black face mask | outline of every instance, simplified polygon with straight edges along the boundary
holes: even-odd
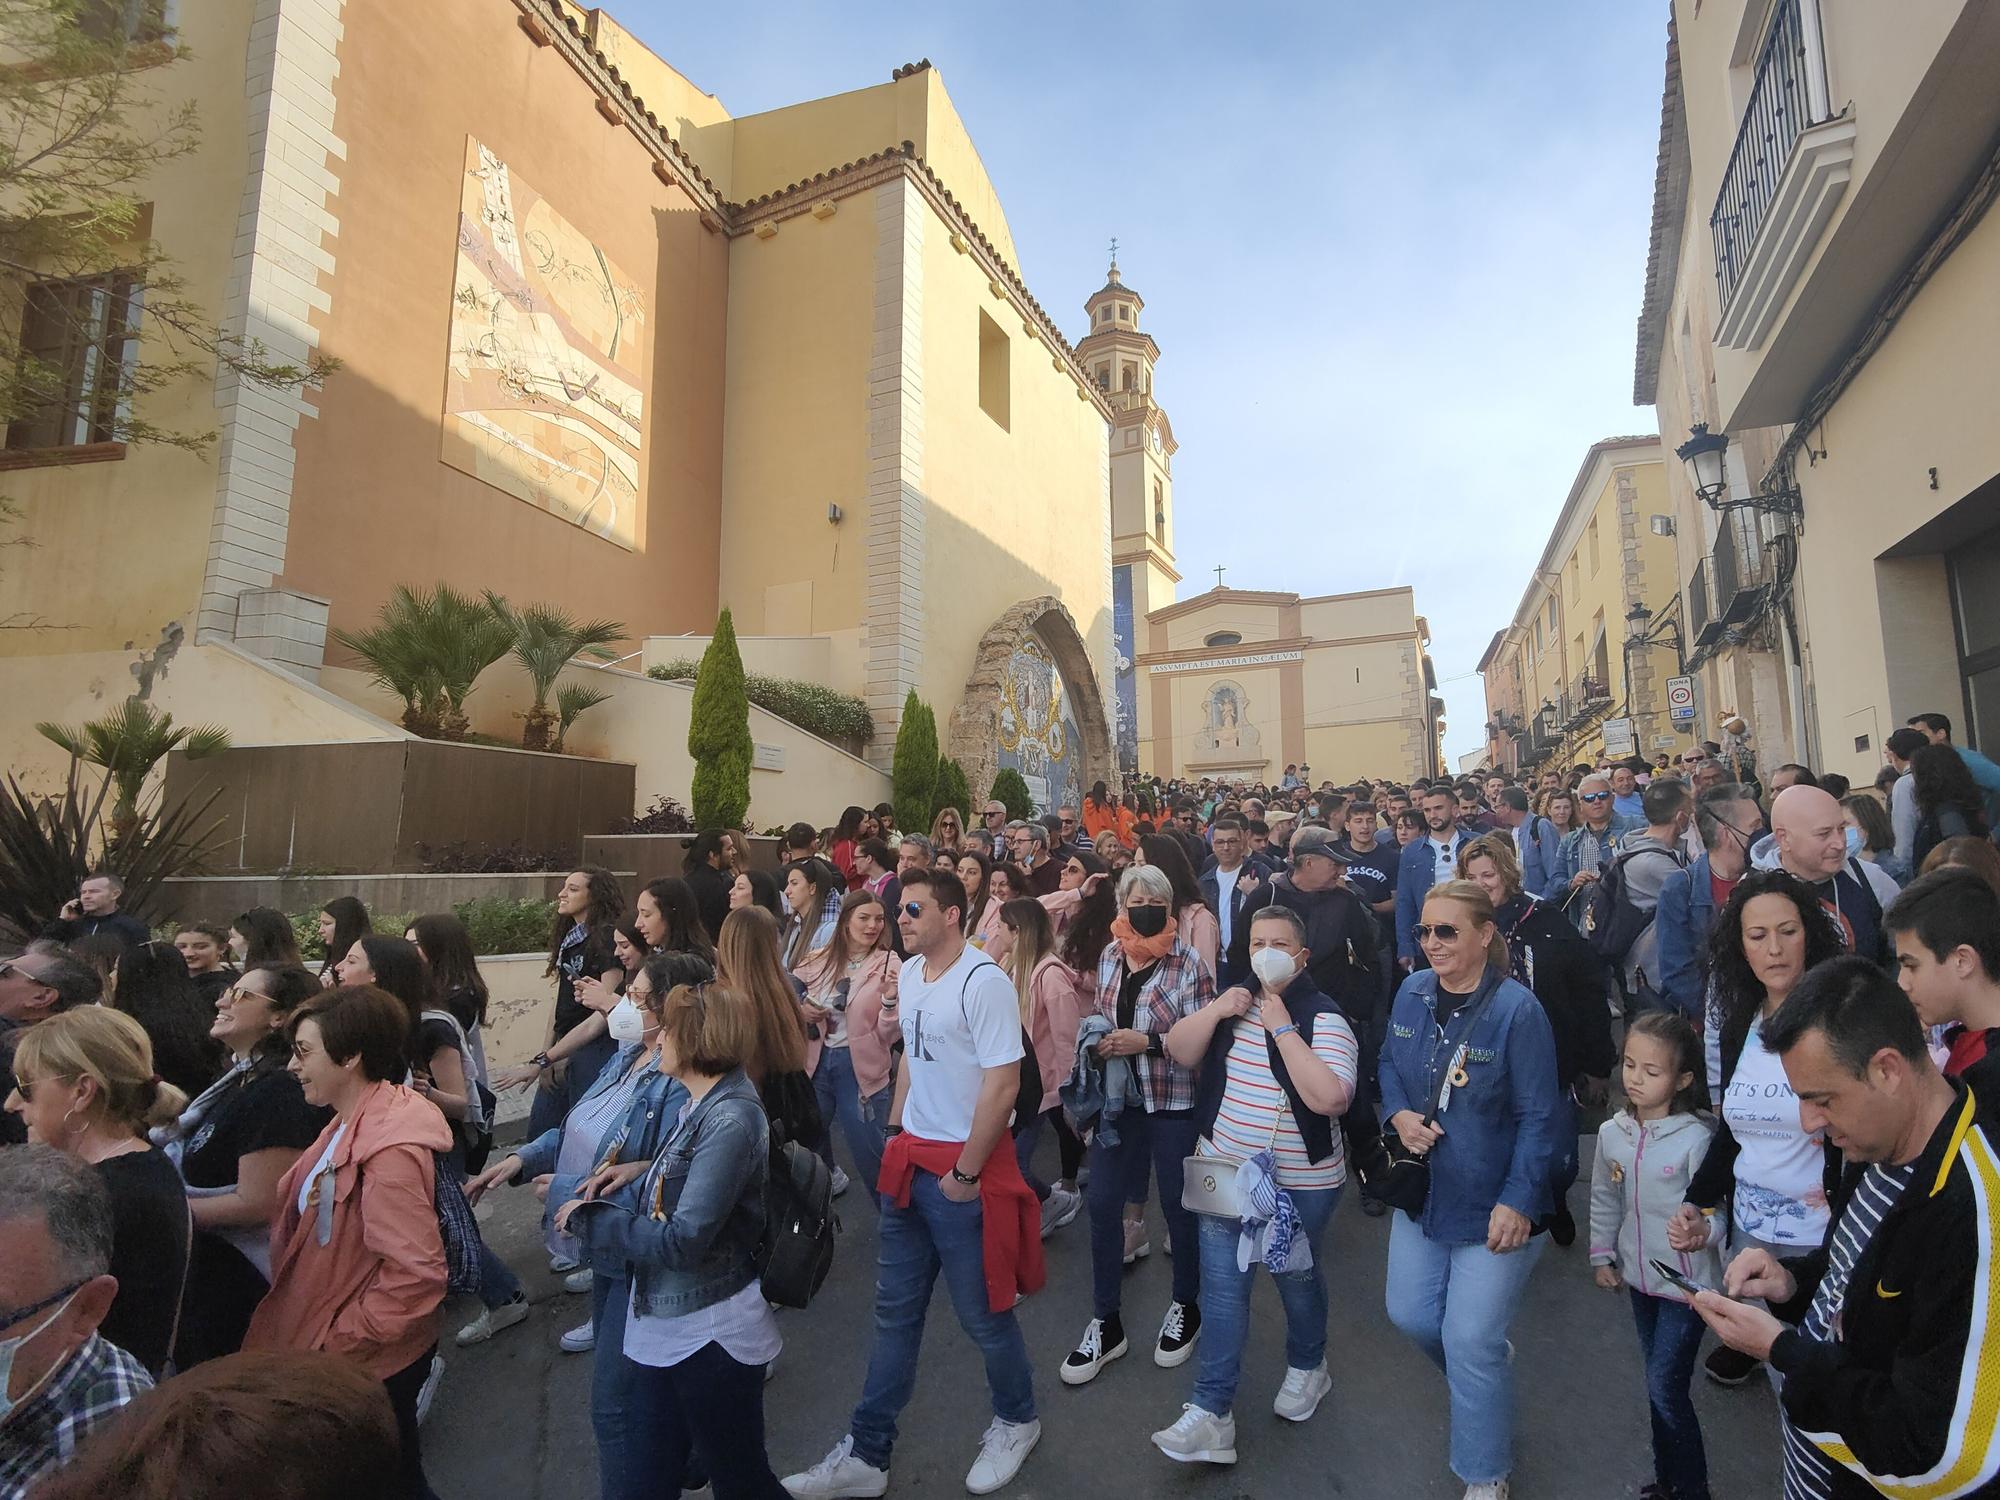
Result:
[[[1165,906],[1147,905],[1128,909],[1127,920],[1138,935],[1149,938],[1157,936],[1164,931],[1167,924],[1168,911]]]

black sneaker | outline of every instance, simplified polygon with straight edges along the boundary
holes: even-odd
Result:
[[[1106,1320],[1092,1319],[1078,1345],[1067,1357],[1058,1371],[1063,1384],[1082,1385],[1093,1380],[1105,1364],[1128,1353],[1129,1345],[1120,1320],[1116,1317]]]
[[[1389,1206],[1386,1201],[1378,1197],[1363,1194],[1361,1198],[1362,1210],[1367,1217],[1380,1217],[1387,1213]]]
[[[1200,1328],[1199,1304],[1171,1302],[1161,1326],[1154,1357],[1156,1365],[1170,1368],[1182,1364],[1191,1356]]]
[[[1704,1360],[1704,1369],[1708,1379],[1719,1385],[1732,1388],[1744,1385],[1755,1373],[1762,1362],[1754,1357],[1740,1352],[1726,1345],[1720,1345]]]
[[[1548,1222],[1548,1228],[1551,1240],[1559,1247],[1568,1247],[1574,1244],[1577,1233],[1577,1227],[1574,1219],[1566,1204],[1559,1204]]]

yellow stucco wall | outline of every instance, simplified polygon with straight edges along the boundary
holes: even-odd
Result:
[[[202,456],[152,444],[131,448],[121,461],[14,470],[0,476],[0,490],[23,509],[18,533],[37,544],[32,554],[11,553],[0,575],[0,617],[43,622],[56,629],[0,631],[0,656],[97,651],[150,643],[169,620],[192,617],[201,588],[218,472],[212,447]],[[152,237],[167,247],[187,294],[220,320],[245,173],[243,60],[253,7],[249,0],[209,0],[181,7],[178,28],[192,55],[139,73],[134,87],[151,95],[155,112],[198,99],[200,137],[193,152],[162,164],[150,187]],[[212,431],[217,421],[211,382],[193,378],[161,392],[141,407],[140,417],[190,435]],[[160,363],[170,357],[143,316],[140,358]],[[117,579],[114,588],[80,590],[81,579]],[[135,110],[135,127],[148,117]]]

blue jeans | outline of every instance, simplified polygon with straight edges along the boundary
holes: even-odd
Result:
[[[1050,1195],[1050,1184],[1032,1172],[1032,1158],[1052,1114],[1059,1112],[1051,1109],[1038,1115],[1012,1140],[1017,1160],[1024,1180],[1034,1192],[1039,1202],[1046,1203]]]
[[[524,1295],[522,1284],[507,1264],[485,1241],[482,1234],[479,1241],[481,1272],[480,1301],[488,1309],[497,1309]]]
[[[1705,1500],[1709,1493],[1704,1444],[1689,1387],[1706,1325],[1687,1303],[1651,1296],[1632,1287],[1630,1296],[1644,1361],[1651,1421],[1655,1482],[1671,1490],[1677,1500]]]
[[[1212,1215],[1199,1215],[1202,1327],[1192,1399],[1196,1406],[1221,1416],[1231,1412],[1237,1388],[1243,1348],[1248,1336],[1251,1289],[1258,1265],[1240,1271],[1236,1263],[1241,1221]],[[1309,1270],[1272,1276],[1286,1318],[1286,1359],[1288,1367],[1312,1371],[1326,1358],[1328,1301],[1319,1248],[1342,1189],[1288,1190],[1301,1219],[1304,1235],[1313,1252],[1314,1264]]]
[[[630,1295],[630,1279],[597,1274],[593,1278],[591,1309],[594,1338],[590,1417],[596,1443],[602,1500],[621,1500],[628,1494],[644,1492],[644,1486],[633,1482],[629,1448],[635,1413],[628,1375],[637,1366],[623,1357],[622,1346]]]
[[[982,1353],[995,1415],[1012,1424],[1035,1419],[1031,1365],[1013,1308],[995,1314],[989,1308],[984,1266],[982,1205],[977,1198],[963,1205],[944,1197],[933,1174],[917,1170],[906,1209],[884,1200],[881,1214],[874,1341],[862,1395],[849,1424],[856,1456],[879,1468],[888,1468],[900,1414],[913,1394],[927,1308],[940,1270],[960,1325]]]
[[[820,1151],[831,1169],[833,1162],[833,1125],[837,1122],[868,1200],[879,1208],[878,1182],[885,1145],[884,1127],[891,1090],[886,1088],[865,1100],[861,1095],[850,1052],[846,1047],[822,1049],[812,1078],[821,1117],[827,1124]]]
[[[1550,1185],[1553,1208],[1559,1209],[1565,1206],[1566,1195],[1578,1178],[1580,1167],[1580,1123],[1578,1106],[1567,1083],[1559,1086],[1555,1123],[1559,1144],[1550,1169]]]
[[[1513,1387],[1506,1335],[1523,1292],[1546,1241],[1537,1235],[1519,1249],[1502,1255],[1488,1251],[1484,1243],[1452,1244],[1429,1240],[1420,1225],[1401,1212],[1394,1212],[1387,1264],[1386,1308],[1391,1321],[1446,1373],[1450,1398],[1450,1466],[1464,1484],[1495,1483],[1509,1476],[1512,1453]]]
[[[531,1140],[548,1130],[560,1125],[572,1104],[586,1092],[602,1067],[617,1052],[617,1044],[606,1034],[585,1045],[567,1059],[561,1080],[539,1085],[531,1105],[526,1138]]]
[[[692,1459],[698,1458],[716,1500],[788,1500],[788,1493],[771,1470],[765,1445],[764,1366],[739,1363],[713,1340],[673,1367],[656,1367],[625,1360],[634,1422],[629,1439],[629,1471],[633,1479],[620,1500],[653,1500],[680,1495]]]
[[[1123,1273],[1123,1215],[1126,1202],[1144,1202],[1147,1171],[1157,1173],[1172,1250],[1173,1301],[1196,1304],[1200,1294],[1200,1239],[1194,1215],[1182,1206],[1183,1162],[1194,1150],[1199,1131],[1191,1110],[1159,1115],[1132,1108],[1119,1117],[1117,1146],[1105,1146],[1100,1135],[1089,1142],[1088,1155],[1091,1176],[1086,1188],[1091,1227],[1094,1316],[1105,1320],[1119,1316]]]

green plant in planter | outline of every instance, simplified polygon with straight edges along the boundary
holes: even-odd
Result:
[[[584,622],[559,607],[547,604],[530,604],[517,608],[489,589],[485,598],[490,611],[510,632],[509,650],[529,675],[535,700],[525,719],[521,746],[530,750],[548,750],[566,725],[549,701],[562,670],[580,656],[611,661],[610,643],[624,638],[625,628],[621,622],[602,619]]]
[[[110,816],[110,843],[115,846],[126,838],[138,822],[138,805],[147,776],[176,747],[191,761],[216,755],[230,748],[228,732],[220,727],[175,727],[173,716],[134,696],[102,718],[76,728],[47,722],[36,724],[37,732],[75,758],[103,768],[116,797]]]
[[[749,777],[754,747],[749,728],[749,702],[731,614],[726,607],[719,615],[713,636],[702,659],[690,707],[688,751],[695,764],[691,788],[692,815],[697,830],[741,828],[749,807]]]
[[[613,694],[580,684],[573,683],[562,686],[556,693],[557,730],[551,749],[556,753],[565,753],[566,733],[582,713],[609,700]]]
[[[463,705],[480,674],[508,651],[514,640],[512,628],[497,615],[490,604],[439,582],[427,594],[399,584],[380,608],[376,626],[360,633],[335,627],[332,638],[364,661],[374,681],[404,700],[403,725],[409,732],[431,739],[464,740],[470,729]]]

